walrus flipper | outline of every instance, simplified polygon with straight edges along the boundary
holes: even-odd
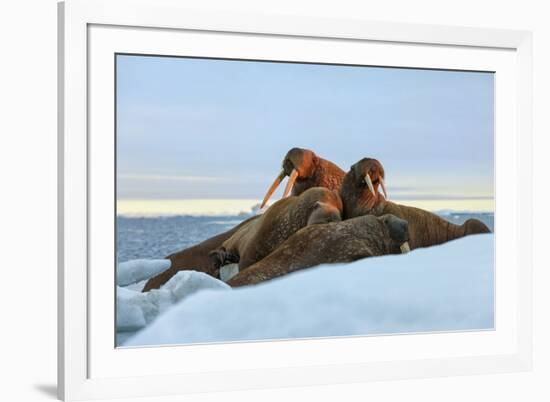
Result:
[[[223,247],[218,248],[220,249],[213,250],[209,252],[209,256],[217,269],[224,265],[235,263],[239,263],[240,259],[239,255],[229,252]]]
[[[466,220],[462,226],[464,227],[464,235],[476,234],[491,233],[490,229],[481,221],[477,219],[472,218],[467,220]]]

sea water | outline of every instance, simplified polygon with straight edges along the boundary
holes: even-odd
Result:
[[[117,216],[117,258],[119,263],[135,259],[152,259],[163,258],[170,254],[189,247],[213,236],[228,230],[253,215],[252,214],[243,213],[232,216],[155,216],[141,217]],[[486,212],[459,212],[445,211],[437,213],[452,223],[461,224],[469,218],[477,218],[486,224],[494,232],[494,214]]]

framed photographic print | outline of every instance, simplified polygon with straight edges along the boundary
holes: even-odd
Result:
[[[244,15],[184,9],[178,1],[100,1],[72,0],[59,4],[59,262],[59,394],[64,400],[165,395],[183,393],[528,370],[531,365],[531,36],[528,32],[266,15]]]

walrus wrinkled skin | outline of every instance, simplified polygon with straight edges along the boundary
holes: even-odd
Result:
[[[260,216],[256,215],[242,222],[238,225],[226,232],[219,234],[196,245],[165,257],[171,261],[171,267],[167,270],[148,280],[141,292],[146,292],[153,289],[158,289],[172,278],[178,272],[185,269],[203,272],[215,277],[218,277],[217,266],[209,255],[212,250],[220,247],[222,243],[228,239],[242,227],[257,219]]]
[[[341,221],[342,203],[337,192],[321,187],[315,187],[305,191],[299,196],[293,196],[279,200],[257,219],[241,226],[232,236],[223,243],[221,248],[212,251],[211,256],[218,267],[230,263],[239,263],[239,269],[242,270],[255,263],[268,255],[293,234],[305,226],[338,221]]]
[[[409,245],[411,249],[436,245],[471,234],[490,233],[489,227],[477,219],[469,219],[462,225],[453,224],[430,212],[417,208],[391,202],[379,192],[379,185],[383,186],[384,170],[379,161],[369,158],[364,158],[351,167],[350,171],[345,176],[340,194],[344,205],[344,219],[369,214],[377,216],[392,214],[407,221],[409,225]],[[372,184],[373,190],[366,184],[369,180]]]
[[[285,241],[274,251],[266,257],[242,271],[228,281],[229,286],[235,287],[255,284],[288,274],[292,272],[321,264],[350,262],[367,257],[401,253],[400,246],[408,241],[408,225],[406,221],[390,214],[377,217],[370,215],[366,215],[344,221],[310,226],[301,229]]]
[[[289,193],[294,196],[298,196],[310,188],[317,187],[324,187],[332,190],[339,191],[346,173],[335,164],[318,156],[311,150],[299,148],[292,148],[287,153],[282,163],[282,169],[267,192],[261,205],[261,209],[265,206],[269,199],[285,177],[290,176],[282,198],[285,198]]]

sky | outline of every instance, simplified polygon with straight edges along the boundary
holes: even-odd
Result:
[[[378,158],[385,167],[387,185],[391,199],[420,201],[442,207],[458,200],[476,210],[478,205],[488,205],[493,201],[494,127],[494,77],[492,73],[265,62],[117,55],[117,196],[120,201],[153,203],[157,200],[186,200],[260,200],[280,169],[283,156],[292,147],[308,148],[346,170],[362,157]]]

